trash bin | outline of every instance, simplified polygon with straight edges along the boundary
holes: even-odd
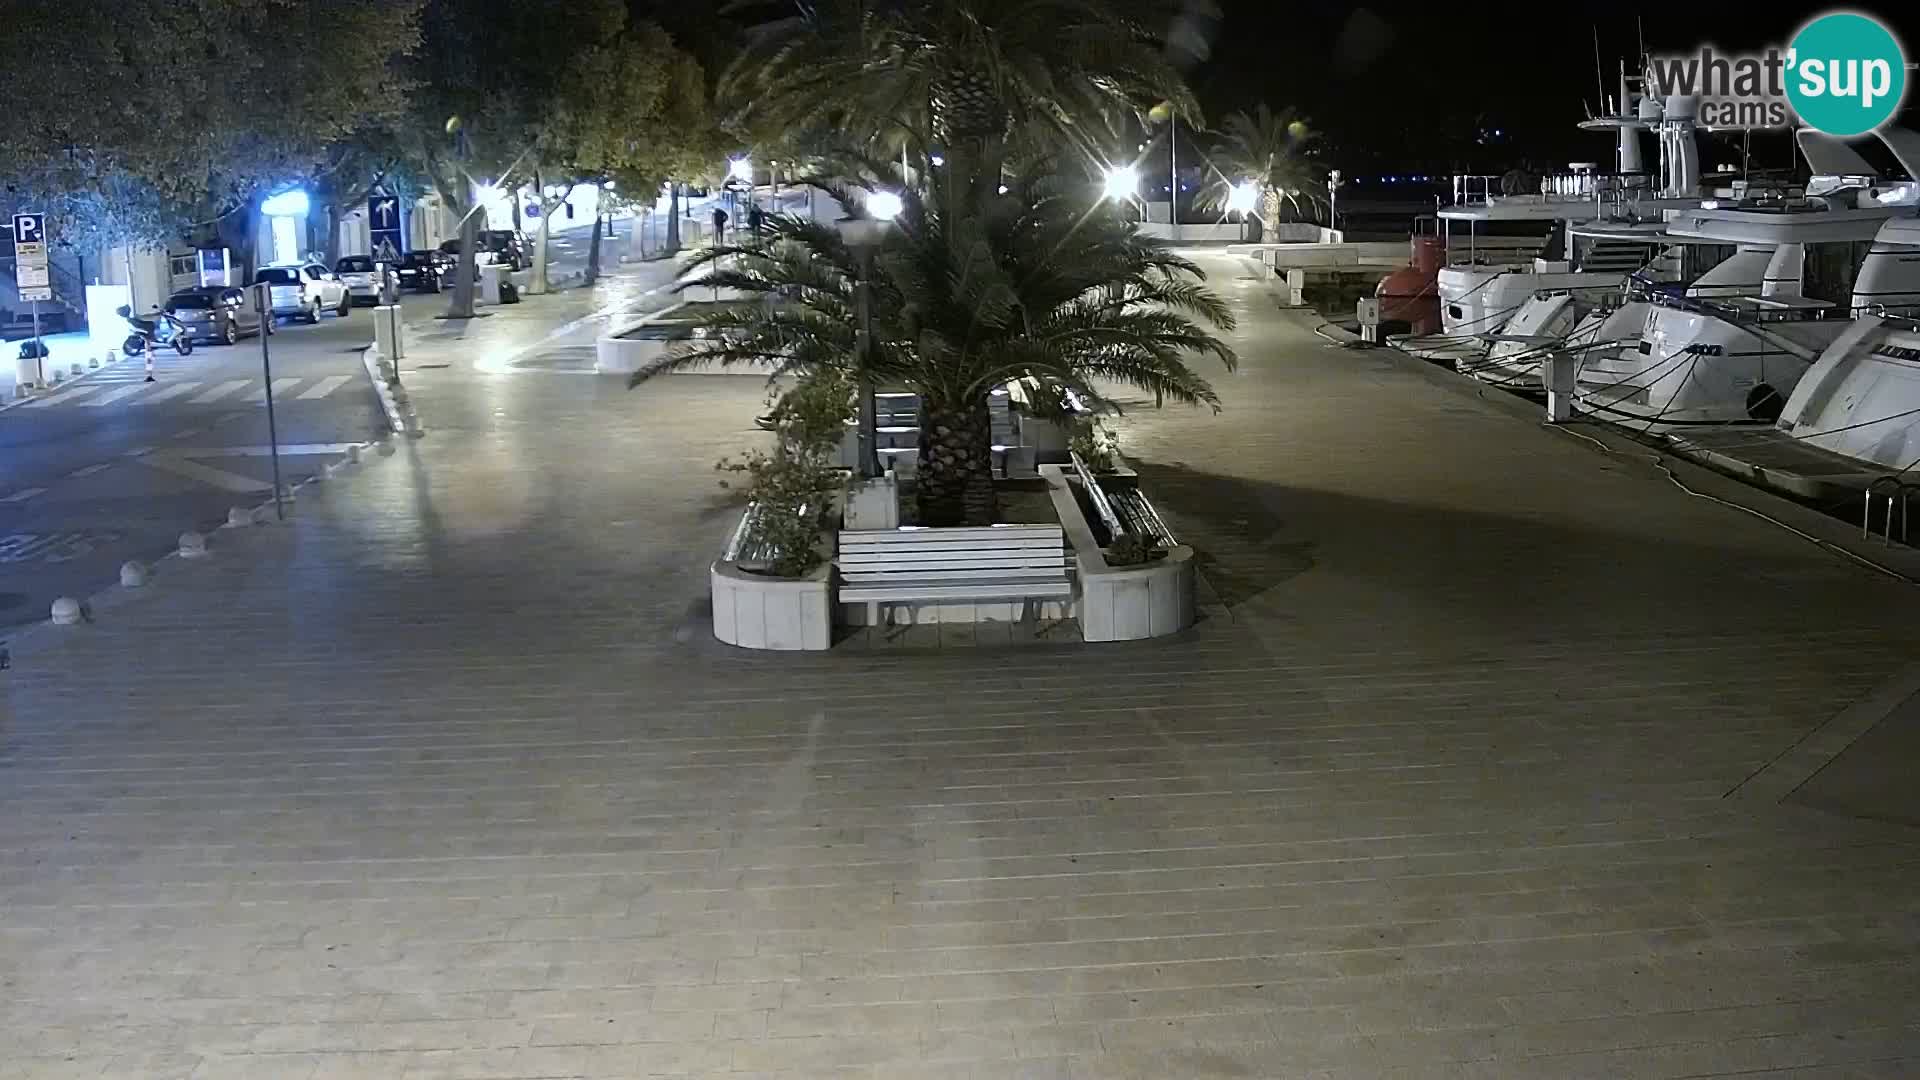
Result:
[[[502,303],[501,288],[502,284],[507,281],[509,270],[505,265],[493,264],[480,267],[481,301],[488,304],[498,304]]]
[[[16,360],[15,375],[15,386],[22,388],[36,388],[44,384],[44,376],[41,357],[37,354],[45,351],[44,346],[37,350],[32,347],[37,343],[31,341],[23,343]]]

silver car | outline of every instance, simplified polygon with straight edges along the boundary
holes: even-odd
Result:
[[[340,257],[335,263],[335,273],[341,283],[346,286],[352,303],[379,304],[382,298],[376,261],[373,257],[366,255],[349,255]],[[399,279],[390,265],[387,270],[388,281],[397,288]]]
[[[175,292],[168,300],[164,309],[185,328],[185,333],[193,340],[234,344],[242,337],[260,332],[262,325],[261,317],[248,300],[245,292],[239,288],[219,286],[203,286]]]

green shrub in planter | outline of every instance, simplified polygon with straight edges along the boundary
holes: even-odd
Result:
[[[743,493],[761,508],[749,528],[748,541],[777,551],[767,571],[775,577],[803,578],[819,567],[826,557],[818,542],[845,479],[834,463],[838,447],[854,410],[853,383],[837,370],[823,369],[773,399],[767,419],[775,435],[772,453],[755,449],[739,462],[725,457],[715,464],[719,471],[744,477]],[[723,478],[722,487],[735,486]]]

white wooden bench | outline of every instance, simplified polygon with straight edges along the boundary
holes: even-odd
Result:
[[[840,601],[866,603],[868,626],[879,626],[881,604],[916,602],[1057,599],[1071,597],[1073,590],[1063,531],[1059,525],[1000,525],[979,527],[845,531],[839,532]]]

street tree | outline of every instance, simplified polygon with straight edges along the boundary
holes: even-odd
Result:
[[[262,195],[320,172],[339,147],[392,114],[404,94],[397,59],[414,45],[417,0],[122,0],[108,17],[82,18],[63,0],[13,0],[0,46],[0,96],[12,107],[12,122],[0,128],[0,170],[13,184],[46,198],[59,215],[55,229],[105,243],[170,241],[197,234],[222,239],[243,261],[252,257],[253,211]]]

